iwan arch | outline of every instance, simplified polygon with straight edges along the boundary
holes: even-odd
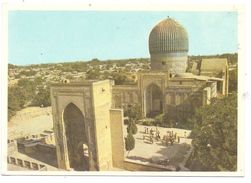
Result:
[[[184,27],[171,18],[167,18],[156,25],[152,30],[149,37],[149,49],[151,57],[151,72],[138,74],[138,80],[136,85],[114,85],[112,81],[108,80],[98,81],[87,81],[79,83],[72,82],[66,83],[57,83],[51,85],[51,97],[53,113],[54,127],[56,140],[58,167],[65,170],[94,171],[111,170],[115,167],[122,169],[133,170],[153,170],[157,171],[166,169],[156,166],[149,166],[137,164],[124,160],[123,111],[123,107],[129,105],[136,104],[140,106],[142,110],[142,115],[146,117],[162,113],[169,113],[170,109],[185,103],[192,108],[195,104],[198,106],[210,104],[210,98],[228,94],[228,67],[226,59],[208,59],[202,60],[200,66],[195,68],[194,73],[186,73],[187,64],[188,42],[188,35]]]

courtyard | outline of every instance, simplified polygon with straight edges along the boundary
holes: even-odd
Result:
[[[172,168],[177,168],[177,166],[179,170],[188,170],[184,167],[187,159],[192,151],[191,144],[192,139],[189,139],[188,137],[191,131],[190,130],[186,130],[173,128],[169,128],[157,127],[161,138],[157,141],[154,137],[152,142],[149,138],[150,134],[145,133],[148,127],[148,131],[153,130],[153,133],[156,132],[156,126],[151,126],[137,125],[138,131],[134,136],[135,142],[135,148],[129,152],[125,152],[125,158],[136,163],[148,164],[153,164],[160,165]],[[170,132],[177,135],[176,141],[172,144],[167,144],[163,141],[163,137]],[[127,125],[124,125],[124,138],[128,134],[126,129]],[[179,137],[179,143],[178,139]]]
[[[187,170],[184,166],[188,156],[191,152],[191,139],[188,138],[191,132],[190,130],[179,129],[175,128],[165,128],[161,127],[140,125],[137,125],[138,131],[134,136],[135,142],[135,148],[131,151],[129,153],[125,151],[125,160],[131,161],[142,164],[149,165],[158,165],[168,167],[175,168],[179,167],[179,170]],[[49,130],[53,128],[52,119],[52,115],[45,113],[43,108],[30,108],[20,111],[19,117],[22,117],[22,120],[17,120],[14,117],[9,123],[9,131],[8,135],[9,139],[14,139],[26,136],[27,135],[37,134],[43,132],[43,130]],[[51,155],[45,156],[38,152],[34,152],[30,154],[19,152],[15,152],[12,156],[38,163],[45,164],[48,170],[57,170],[56,159],[55,155]],[[176,134],[176,139],[173,144],[166,143],[163,139],[167,134]],[[22,114],[32,110],[38,111],[43,115],[39,115],[31,117],[27,115]],[[157,130],[159,133],[160,139],[153,138],[151,142],[150,137],[150,132],[152,129],[153,137],[155,137]],[[9,170],[20,170],[14,165],[8,164]],[[126,137],[127,133],[126,129],[127,125],[124,125],[123,137]]]

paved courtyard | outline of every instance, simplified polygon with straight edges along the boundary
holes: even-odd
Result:
[[[157,130],[158,128],[162,140],[163,136],[167,134],[167,131],[173,131],[173,133],[176,133],[180,135],[180,143],[176,142],[172,145],[167,145],[162,143],[160,139],[160,141],[153,140],[155,142],[151,143],[148,137],[149,135],[145,133],[145,128],[156,130],[156,126],[149,126],[137,125],[138,129],[138,133],[134,135],[135,141],[135,147],[129,154],[129,156],[125,151],[125,155],[127,159],[132,160],[136,162],[145,163],[149,162],[159,164],[161,160],[162,161],[168,160],[169,161],[168,165],[178,166],[183,167],[185,162],[186,158],[191,151],[191,139],[187,138],[184,138],[184,134],[189,135],[191,131],[187,130],[178,129],[170,128],[166,128],[158,127]],[[124,136],[126,137],[127,134],[126,129],[127,126],[125,124],[124,129]]]

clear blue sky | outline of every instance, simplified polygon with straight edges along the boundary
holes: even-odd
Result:
[[[87,11],[83,12],[77,11],[9,11],[9,63],[20,65],[31,64],[76,61],[82,60],[87,61],[96,58],[101,60],[114,59],[139,58],[141,57],[145,58],[149,57],[148,46],[148,35],[155,24],[169,16],[175,19],[187,29],[189,36],[189,55],[206,55],[238,52],[237,19],[238,16],[236,12],[151,12],[148,11],[132,12],[109,12]]]

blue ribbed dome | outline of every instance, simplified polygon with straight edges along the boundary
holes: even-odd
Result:
[[[188,52],[188,35],[184,27],[174,20],[170,18],[167,18],[156,25],[152,30],[149,37],[149,48],[150,54],[167,53]]]

